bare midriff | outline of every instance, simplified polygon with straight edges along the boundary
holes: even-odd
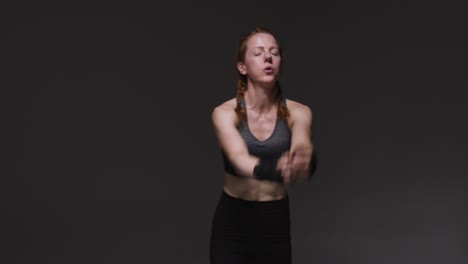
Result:
[[[246,200],[255,201],[267,201],[278,200],[283,198],[287,196],[288,190],[286,186],[281,183],[270,181],[263,181],[252,178],[234,176],[233,174],[225,173],[224,191],[231,196],[242,199]]]

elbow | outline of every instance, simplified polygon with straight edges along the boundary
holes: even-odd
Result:
[[[297,142],[291,145],[290,151],[294,153],[295,152],[299,152],[308,153],[312,154],[313,148],[313,144],[309,141],[300,141],[302,142]]]

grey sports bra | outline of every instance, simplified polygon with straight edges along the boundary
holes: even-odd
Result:
[[[268,159],[276,158],[280,157],[282,153],[290,149],[291,141],[291,132],[289,127],[283,119],[277,116],[274,130],[270,137],[262,141],[258,140],[249,129],[247,119],[243,120],[239,123],[238,129],[240,134],[246,143],[248,150],[251,155],[259,157],[261,159],[265,158]],[[239,176],[235,168],[222,149],[222,155],[224,163],[224,168],[226,172],[236,176]],[[241,106],[246,112],[245,102],[243,98],[241,102]],[[286,104],[285,98],[283,102]]]

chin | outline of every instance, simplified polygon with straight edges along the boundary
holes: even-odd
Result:
[[[269,86],[273,87],[278,79],[277,76],[273,75],[266,75],[268,76],[262,75],[264,76],[258,76],[258,78],[253,78],[252,80],[253,82],[263,86]]]
[[[264,78],[261,80],[259,80],[259,83],[261,83],[265,85],[270,85],[274,86],[274,85],[278,79],[274,77],[270,77],[272,78]]]

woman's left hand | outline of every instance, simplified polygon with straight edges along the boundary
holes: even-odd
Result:
[[[289,151],[285,151],[278,160],[277,163],[277,169],[281,171],[282,179],[283,177],[283,181],[286,185],[294,181],[294,175],[292,169],[292,161],[291,157],[292,157]]]
[[[308,178],[310,170],[310,167],[312,151],[308,149],[304,148],[305,149],[299,149],[291,153],[290,162],[291,172],[294,176],[294,178],[304,180]]]

